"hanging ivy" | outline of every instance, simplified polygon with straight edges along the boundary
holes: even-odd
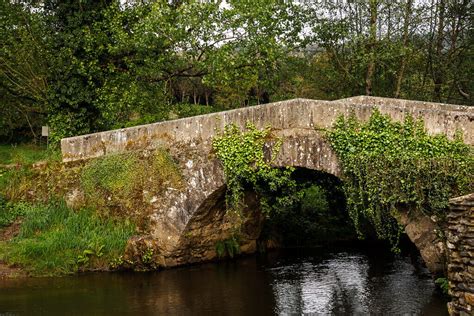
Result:
[[[345,194],[349,213],[359,233],[362,219],[373,225],[379,238],[389,239],[395,247],[401,230],[396,219],[399,210],[403,209],[420,211],[429,216],[435,215],[442,219],[448,207],[448,198],[473,191],[474,158],[472,147],[463,143],[461,135],[457,135],[453,141],[442,135],[430,136],[426,131],[422,120],[415,120],[410,115],[401,123],[395,122],[375,109],[368,122],[362,123],[353,115],[348,118],[342,116],[338,118],[333,127],[327,134],[328,138],[342,165]]]
[[[282,169],[272,167],[282,143],[281,139],[272,139],[270,126],[259,130],[252,123],[247,123],[244,130],[233,124],[226,126],[223,131],[214,138],[212,144],[216,154],[223,166],[227,186],[226,199],[227,210],[240,214],[245,205],[243,200],[245,188],[250,189],[257,193],[263,211],[268,214],[280,206],[292,204],[298,196],[296,192],[296,183],[291,177],[294,168],[289,167]],[[264,148],[269,149],[266,156]],[[273,146],[268,145],[273,142]]]

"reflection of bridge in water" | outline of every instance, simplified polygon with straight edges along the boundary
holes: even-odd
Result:
[[[393,256],[385,249],[375,248],[363,252],[355,250],[330,252],[323,255],[319,253],[299,257],[284,261],[279,266],[268,270],[272,276],[272,284],[278,314],[283,315],[291,314],[342,315],[377,315],[408,314],[419,313],[422,307],[429,308],[430,300],[436,299],[431,295],[435,288],[425,268],[423,276],[423,267],[417,266],[408,256]]]
[[[375,108],[397,120],[401,120],[409,114],[422,119],[428,132],[432,134],[444,134],[451,138],[459,129],[467,144],[474,144],[474,109],[462,106],[370,97],[355,97],[336,101],[325,101],[297,99],[170,121],[63,139],[61,145],[64,162],[71,162],[110,154],[159,148],[167,149],[180,167],[186,185],[184,189],[169,187],[163,196],[151,198],[146,207],[154,209],[150,216],[151,228],[149,235],[135,239],[132,243],[147,241],[161,257],[160,265],[167,266],[203,261],[215,258],[215,242],[225,237],[223,209],[222,197],[225,190],[224,177],[221,165],[212,154],[212,139],[226,124],[233,123],[242,126],[250,122],[261,128],[267,125],[272,127],[274,136],[284,138],[275,166],[291,166],[322,171],[338,176],[340,172],[337,158],[322,134],[321,129],[330,128],[339,115],[354,113],[358,118],[366,120]],[[434,231],[426,231],[432,238],[411,238],[420,250],[423,257],[432,271],[439,268],[430,256],[437,251],[432,243]],[[245,239],[241,246],[242,252],[253,252],[256,248],[256,243],[260,230],[255,228]]]

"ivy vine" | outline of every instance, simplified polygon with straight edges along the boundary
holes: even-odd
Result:
[[[292,204],[299,194],[295,194],[298,185],[291,177],[294,168],[289,167],[281,169],[272,167],[282,143],[282,139],[273,139],[270,126],[260,130],[251,123],[247,123],[244,130],[233,124],[227,125],[213,140],[213,149],[223,166],[227,188],[226,195],[226,210],[240,214],[245,205],[243,200],[245,188],[251,189],[258,194],[262,210],[268,214],[282,205]]]
[[[395,122],[375,109],[368,122],[362,123],[353,115],[347,118],[340,116],[335,123],[332,130],[328,131],[327,136],[342,165],[343,171],[344,188],[349,213],[360,235],[361,221],[367,221],[373,225],[379,238],[388,239],[396,247],[401,229],[396,219],[400,209],[420,211],[429,216],[436,216],[443,219],[451,197],[473,191],[474,158],[472,147],[463,143],[461,135],[457,134],[453,141],[442,135],[431,136],[427,133],[422,120],[416,120],[411,116],[407,116],[404,122]]]

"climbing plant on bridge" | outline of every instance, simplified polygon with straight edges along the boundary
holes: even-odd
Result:
[[[223,166],[227,185],[226,200],[227,210],[240,214],[244,206],[243,198],[245,189],[249,188],[258,194],[262,210],[268,213],[279,206],[292,204],[297,198],[296,189],[296,182],[291,178],[292,168],[281,169],[272,167],[282,143],[281,139],[272,139],[270,126],[260,130],[251,123],[247,123],[244,131],[234,124],[227,125],[221,133],[214,138],[212,144],[216,154]],[[269,150],[267,158],[264,148]],[[276,200],[271,200],[272,195]]]
[[[366,220],[374,226],[379,237],[390,240],[395,249],[401,229],[396,220],[399,209],[406,209],[420,211],[427,215],[442,219],[448,207],[448,198],[473,191],[472,173],[474,175],[474,159],[472,147],[463,143],[460,133],[452,141],[443,135],[431,136],[426,131],[422,120],[416,120],[408,115],[403,122],[395,122],[375,109],[368,122],[362,123],[353,115],[348,118],[342,116],[337,119],[332,130],[328,132],[328,138],[342,164],[344,181],[344,187],[349,213],[359,233],[362,221]]]

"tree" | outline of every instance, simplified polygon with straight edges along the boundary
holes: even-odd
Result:
[[[369,59],[367,69],[367,73],[365,82],[366,84],[365,89],[366,95],[372,95],[372,83],[375,69],[376,59],[376,44],[377,22],[378,0],[370,0],[369,6],[370,10],[370,14],[369,39],[367,44],[368,48],[368,53]]]
[[[48,85],[46,60],[48,55],[43,40],[43,25],[38,16],[31,13],[31,8],[20,3],[5,1],[0,1],[0,36],[2,40],[0,51],[0,138],[5,135],[9,140],[13,140],[13,132],[17,133],[16,142],[21,134],[29,134],[36,139],[38,135],[38,128],[44,122],[46,94]]]
[[[103,85],[106,73],[104,69],[109,59],[103,47],[107,45],[108,40],[104,31],[92,35],[91,30],[93,24],[104,19],[106,10],[111,5],[113,1],[100,1],[88,0],[79,2],[72,0],[63,1],[55,0],[46,0],[43,6],[45,23],[48,31],[48,44],[52,56],[50,62],[50,82],[48,94],[48,103],[49,121],[52,131],[52,140],[57,141],[63,137],[92,132],[105,127],[101,120],[101,114],[95,103],[97,99],[97,89]]]

